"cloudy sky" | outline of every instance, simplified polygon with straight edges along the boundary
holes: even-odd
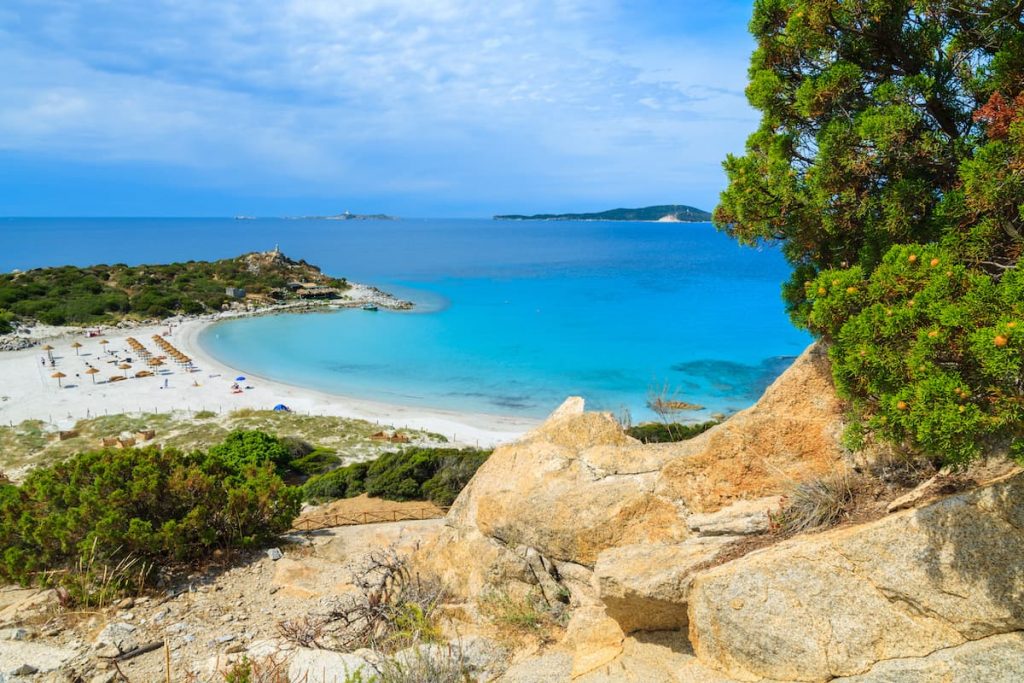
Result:
[[[494,213],[584,210],[678,202],[711,209],[724,181],[719,162],[728,151],[739,151],[757,120],[742,96],[751,41],[745,30],[752,3],[725,0],[71,0],[5,0],[0,5],[0,215],[268,215],[382,211],[407,216],[488,216]]]

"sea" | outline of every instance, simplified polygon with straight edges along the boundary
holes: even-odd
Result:
[[[659,399],[701,406],[668,416],[685,422],[740,410],[751,404],[812,340],[788,321],[779,292],[790,271],[778,249],[741,247],[708,224],[570,221],[496,221],[488,219],[417,219],[349,221],[207,218],[0,218],[0,271],[48,266],[212,260],[279,247],[287,256],[320,266],[326,273],[379,287],[416,303],[413,312],[347,310],[268,316],[217,322],[199,338],[206,352],[242,372],[336,394],[405,405],[527,417],[544,417],[570,395],[584,396],[590,409],[606,410],[634,423],[657,418],[650,406]]]

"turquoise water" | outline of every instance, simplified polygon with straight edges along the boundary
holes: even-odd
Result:
[[[381,286],[421,304],[411,313],[349,311],[254,318],[221,323],[207,330],[200,340],[210,353],[241,371],[336,393],[405,404],[541,417],[572,393],[584,396],[592,408],[630,413],[635,420],[652,417],[645,404],[651,391],[666,388],[672,397],[705,406],[704,414],[735,411],[751,404],[763,389],[811,340],[788,324],[778,290],[789,271],[778,251],[741,248],[706,224],[559,222],[496,222],[488,220],[416,220],[332,223],[314,221],[194,219],[0,219],[0,268],[121,261],[130,263],[219,258],[280,245],[287,255],[316,263],[329,273]]]

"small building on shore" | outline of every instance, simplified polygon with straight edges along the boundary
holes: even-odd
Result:
[[[245,298],[246,294],[245,289],[232,287],[227,287],[225,290],[226,295],[233,298],[240,299]]]

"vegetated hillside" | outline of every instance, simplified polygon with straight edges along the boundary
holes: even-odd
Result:
[[[664,219],[675,220],[681,222],[708,222],[712,219],[710,213],[696,208],[684,205],[660,205],[633,209],[619,208],[596,213],[537,214],[533,215],[495,215],[494,220],[594,220],[617,221],[656,221]]]
[[[283,301],[301,296],[287,287],[289,283],[309,283],[324,288],[321,295],[330,296],[349,287],[345,280],[325,276],[318,268],[303,261],[293,261],[277,251],[253,253],[234,258],[210,262],[194,261],[164,265],[97,265],[83,268],[70,266],[37,269],[0,275],[0,333],[4,332],[14,317],[56,325],[113,322],[126,317],[143,318],[164,317],[178,313],[195,314],[220,310],[232,297],[226,293],[227,287],[242,289],[249,295],[261,295],[272,300]]]

